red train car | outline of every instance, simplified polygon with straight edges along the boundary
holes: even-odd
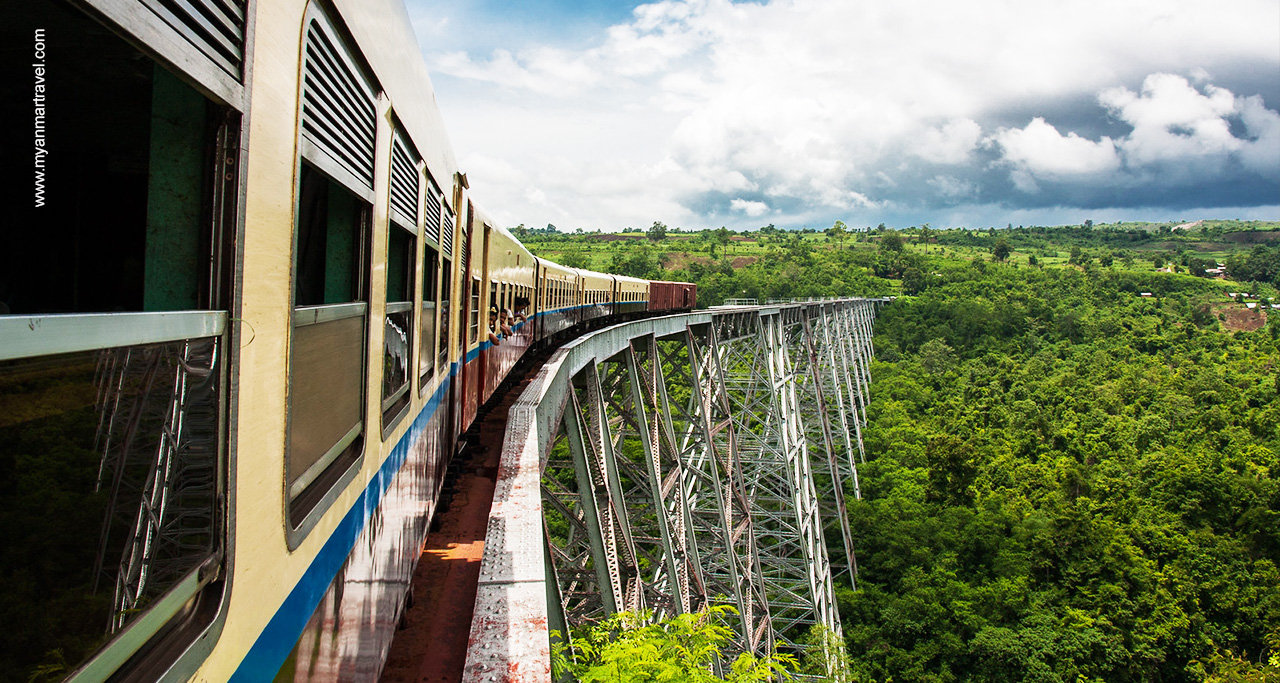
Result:
[[[672,311],[691,310],[696,304],[696,284],[687,282],[650,281],[649,311]]]

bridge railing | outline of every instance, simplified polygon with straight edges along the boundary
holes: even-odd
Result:
[[[794,650],[815,624],[839,632],[833,583],[853,580],[855,569],[844,499],[859,496],[856,480],[869,377],[871,326],[879,299],[846,299],[799,304],[704,311],[622,323],[579,338],[556,351],[511,409],[488,526],[464,680],[550,681],[550,630],[563,633],[615,611],[649,609],[662,616],[693,611],[710,602],[736,608],[731,650],[765,653],[777,646]],[[828,539],[840,550],[828,558]]]

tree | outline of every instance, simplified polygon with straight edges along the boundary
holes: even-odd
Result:
[[[654,222],[647,232],[648,239],[654,242],[660,242],[666,237],[667,231],[667,226],[661,222],[655,220]]]
[[[848,235],[847,226],[843,221],[837,220],[832,227],[826,231],[827,237],[836,242],[838,247],[842,247],[843,244]]]
[[[558,632],[553,632],[553,678],[562,680],[566,675],[582,683],[643,683],[663,681],[698,683],[725,681],[738,683],[765,682],[790,678],[797,665],[795,658],[786,654],[777,654],[762,658],[744,652],[734,659],[722,679],[712,673],[712,662],[721,657],[732,632],[723,622],[727,615],[736,612],[731,606],[718,605],[705,607],[697,613],[677,615],[661,621],[654,620],[652,614],[624,612],[612,615],[597,624],[577,631],[569,644],[565,643]]]
[[[731,241],[731,232],[725,227],[723,226],[714,232],[715,241],[722,246],[722,257],[727,256],[727,247]]]
[[[578,249],[579,250],[565,252],[559,257],[560,264],[566,267],[584,269],[590,269],[592,265],[591,258],[584,250]]]
[[[1003,262],[1008,258],[1012,251],[1008,241],[1004,236],[998,238],[993,246],[992,251],[993,256],[999,261]]]
[[[927,277],[920,269],[913,267],[907,267],[902,274],[902,288],[904,293],[910,295],[918,294],[926,289],[928,285]]]
[[[881,242],[881,249],[890,251],[899,252],[903,251],[903,240],[899,232],[895,230],[889,230],[884,233]]]

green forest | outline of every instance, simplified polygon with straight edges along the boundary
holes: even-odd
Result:
[[[858,590],[838,586],[845,641],[854,681],[912,681],[1280,681],[1280,326],[1275,319],[1280,261],[1280,224],[1233,222],[1095,225],[958,230],[875,228],[857,232],[840,223],[825,231],[687,232],[662,225],[617,236],[516,230],[536,254],[574,265],[655,278],[694,280],[702,306],[732,298],[777,299],[817,296],[897,296],[878,315],[861,501],[848,501],[859,567]]]

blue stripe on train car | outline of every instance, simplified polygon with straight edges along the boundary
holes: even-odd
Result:
[[[448,378],[439,386],[405,435],[399,440],[378,471],[326,541],[312,562],[263,630],[229,680],[233,682],[271,680],[284,663],[337,573],[349,555],[372,510],[376,508],[406,459],[412,435],[417,434],[425,438],[424,430],[445,396],[457,372],[458,364],[452,363]]]

